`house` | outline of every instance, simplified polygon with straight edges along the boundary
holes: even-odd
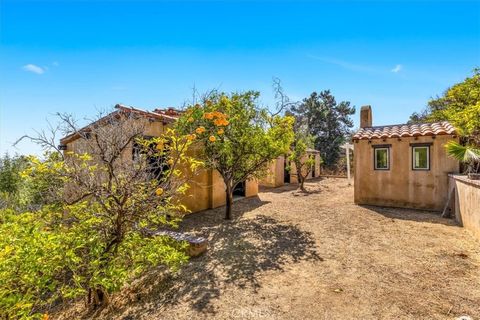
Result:
[[[283,185],[286,183],[297,183],[297,173],[295,168],[295,164],[287,159],[288,156],[281,156],[270,163],[266,177],[260,180],[259,184],[263,186],[270,187],[278,187]],[[315,164],[307,177],[307,180],[320,176],[320,166],[321,160],[319,151],[312,149],[307,149],[306,156],[315,158]]]
[[[180,200],[191,212],[195,212],[218,207],[225,205],[225,185],[218,171],[207,169],[202,169],[193,178],[189,183],[190,187],[185,194],[181,196]],[[95,123],[89,125],[105,125],[102,120],[116,113],[125,113],[137,115],[136,121],[144,121],[144,137],[152,137],[159,136],[180,117],[181,112],[173,109],[162,110],[146,111],[135,108],[117,104],[113,113],[99,120]],[[66,152],[70,151],[78,153],[82,153],[82,140],[85,138],[77,132],[65,137],[60,140],[60,148]],[[233,192],[235,197],[249,197],[256,196],[258,192],[258,184],[256,180],[248,180],[239,184]],[[124,161],[132,161],[135,153],[133,143],[125,150],[125,154],[122,157]],[[193,156],[199,151],[192,148],[188,152]],[[88,126],[78,131],[88,130]]]
[[[412,208],[440,211],[447,201],[448,183],[448,173],[459,172],[459,163],[447,155],[444,145],[451,140],[459,141],[454,127],[448,122],[378,126],[372,126],[372,110],[370,106],[363,106],[360,113],[360,129],[353,135],[354,148],[354,199],[357,204]]]

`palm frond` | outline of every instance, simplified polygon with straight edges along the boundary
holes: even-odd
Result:
[[[458,143],[459,142],[451,141],[445,145],[448,154],[454,158],[462,162],[467,163],[476,161],[480,161],[480,149],[476,148],[472,146],[463,146]]]

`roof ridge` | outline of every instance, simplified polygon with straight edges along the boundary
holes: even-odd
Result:
[[[428,122],[416,123],[410,123],[412,124],[404,123],[400,124],[384,125],[380,125],[365,127],[359,129],[379,128],[389,127],[402,126],[424,125],[427,124],[427,125],[438,124],[442,124],[446,123],[451,125],[451,123],[449,121],[445,120],[443,121]]]
[[[406,137],[425,136],[446,135],[456,134],[455,128],[449,121],[440,121],[434,122],[408,124],[399,124],[379,126],[374,126],[361,128],[353,135],[352,139],[356,140],[359,139],[397,138]]]

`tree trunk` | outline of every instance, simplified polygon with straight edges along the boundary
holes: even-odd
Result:
[[[108,305],[109,301],[108,295],[104,289],[100,288],[90,288],[88,291],[87,301],[87,305],[88,305],[95,309],[99,307]]]
[[[231,183],[232,182],[227,182],[226,185],[226,204],[225,219],[227,220],[231,220],[231,216],[233,200],[233,189]]]
[[[305,180],[302,176],[300,179],[299,185],[299,189],[302,191],[306,191],[304,187],[304,184]]]
[[[295,163],[297,174],[297,180],[299,188],[301,191],[305,191],[304,185],[305,179],[303,175],[302,176],[301,167],[301,163],[299,162],[300,163]]]

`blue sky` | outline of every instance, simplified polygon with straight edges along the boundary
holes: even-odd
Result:
[[[347,100],[357,107],[367,104],[372,105],[375,125],[405,122],[413,111],[422,109],[430,97],[440,94],[449,86],[464,79],[474,67],[480,66],[480,2],[416,1],[394,2],[333,1],[329,2],[269,1],[191,1],[44,1],[0,0],[0,152],[39,153],[38,147],[25,141],[15,149],[10,144],[21,136],[43,128],[56,111],[73,113],[79,118],[92,117],[101,109],[110,108],[118,102],[146,109],[180,105],[191,97],[193,85],[201,92],[213,88],[229,91],[253,89],[260,91],[264,105],[273,105],[272,77],[280,78],[287,93],[292,99],[300,99],[315,91],[330,89],[338,100]]]

